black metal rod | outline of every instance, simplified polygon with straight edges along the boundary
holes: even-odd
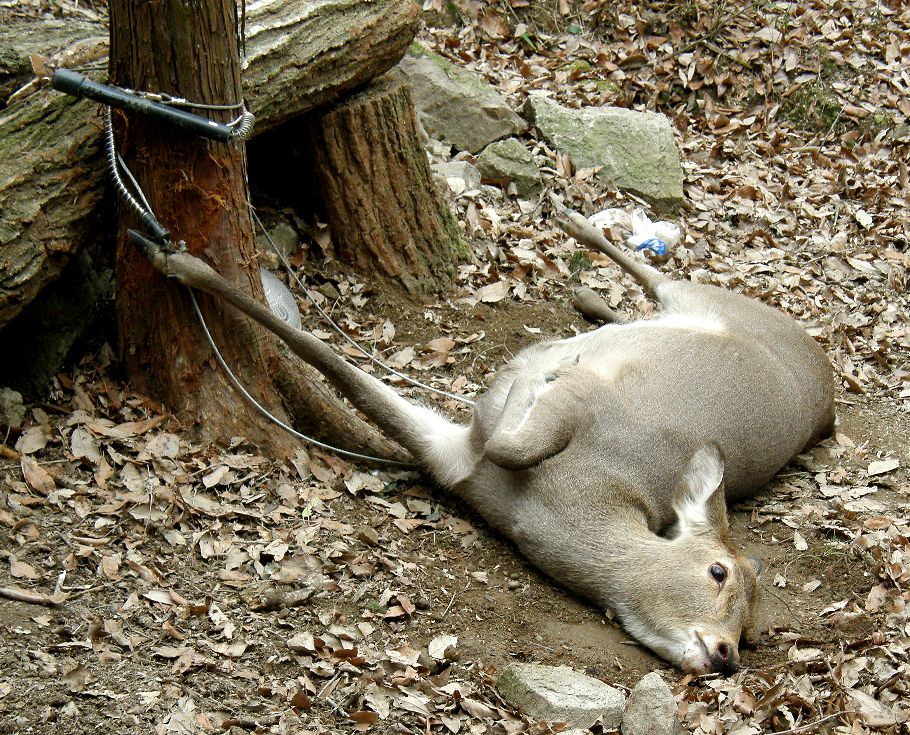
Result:
[[[78,97],[88,98],[110,106],[142,114],[181,128],[195,134],[226,143],[231,141],[233,132],[231,127],[188,112],[130,94],[117,88],[95,82],[76,72],[63,68],[58,68],[52,76],[51,83],[54,89]]]

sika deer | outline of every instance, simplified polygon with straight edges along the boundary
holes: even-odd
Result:
[[[223,297],[283,339],[296,354],[322,372],[350,401],[411,452],[434,480],[466,500],[496,529],[511,539],[528,559],[561,584],[616,613],[629,633],[656,653],[691,673],[732,672],[738,668],[740,635],[751,627],[756,591],[756,573],[751,562],[738,554],[729,540],[725,501],[743,498],[760,490],[793,456],[827,435],[833,425],[833,371],[823,351],[794,320],[759,302],[716,287],[671,280],[607,242],[578,215],[564,209],[560,222],[568,233],[607,254],[658,300],[663,313],[651,320],[609,325],[576,337],[539,343],[524,350],[500,371],[487,392],[478,399],[470,425],[455,424],[428,408],[409,402],[385,384],[347,363],[317,337],[287,326],[262,305],[228,285],[203,262],[184,253],[166,254],[145,248],[157,268],[184,283]]]

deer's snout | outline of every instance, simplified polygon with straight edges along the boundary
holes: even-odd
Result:
[[[721,638],[703,635],[701,637],[708,659],[711,673],[721,673],[729,676],[739,670],[739,655],[736,645]]]

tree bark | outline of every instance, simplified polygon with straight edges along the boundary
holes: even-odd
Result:
[[[411,295],[442,290],[454,280],[457,252],[463,248],[460,229],[435,184],[418,130],[409,84],[387,76],[377,80],[324,113],[308,115],[305,126],[307,150],[312,151],[313,166],[303,165],[302,171],[312,171],[320,209],[329,224],[339,257],[362,272],[379,273],[402,284]]]
[[[135,214],[123,210],[117,241],[117,315],[121,355],[136,388],[163,400],[174,412],[194,422],[199,440],[226,442],[239,435],[273,454],[291,454],[298,442],[266,421],[229,384],[202,335],[187,290],[165,280],[126,239],[125,228],[137,226]],[[184,240],[189,251],[208,260],[231,284],[261,300],[262,286],[252,244],[252,225],[249,215],[244,148],[205,140],[136,116],[118,115],[120,151],[133,171],[159,220],[172,229],[174,241]],[[133,0],[111,0],[111,78],[114,84],[137,89],[160,90],[206,104],[234,104],[241,100],[237,6],[233,0],[161,0],[154,4]],[[288,420],[279,403],[273,375],[289,370],[271,337],[229,307],[198,294],[197,299],[214,340],[226,360],[248,390],[281,419]],[[363,423],[354,437],[339,437],[357,448],[382,445],[384,440]],[[351,420],[339,403],[320,405],[311,406],[312,414],[324,418],[336,411],[350,429]],[[237,113],[210,111],[210,117],[225,123]]]
[[[253,87],[261,92],[250,96],[252,113],[269,121],[260,131],[272,129],[303,113],[332,103],[348,92],[381,75],[398,63],[413,40],[419,27],[419,5],[412,0],[323,0],[304,2],[276,2],[272,0],[255,0],[247,4],[245,66],[243,72],[244,88],[248,95]]]
[[[46,284],[55,279],[74,253],[85,243],[106,237],[107,213],[101,205],[106,194],[101,142],[101,125],[93,105],[44,88],[0,111],[0,327],[19,314]],[[257,118],[253,132],[256,136],[298,115],[335,100],[398,63],[417,30],[418,8],[412,0],[316,0],[308,2],[278,3],[259,0],[248,5],[246,19],[246,67],[243,72],[245,98]],[[107,32],[102,25],[78,24],[74,35],[65,26],[50,24],[44,53],[78,46],[77,41]],[[25,53],[33,47],[0,40],[0,52]],[[26,32],[17,25],[4,37],[23,36]],[[72,52],[58,55],[66,62]]]

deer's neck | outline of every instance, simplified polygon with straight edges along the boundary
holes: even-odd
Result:
[[[660,559],[667,556],[669,542],[649,529],[647,516],[643,510],[625,508],[583,518],[568,519],[563,530],[564,535],[549,547],[538,563],[556,579],[579,594],[602,606],[617,610],[626,598],[630,585],[647,584],[649,572]]]

